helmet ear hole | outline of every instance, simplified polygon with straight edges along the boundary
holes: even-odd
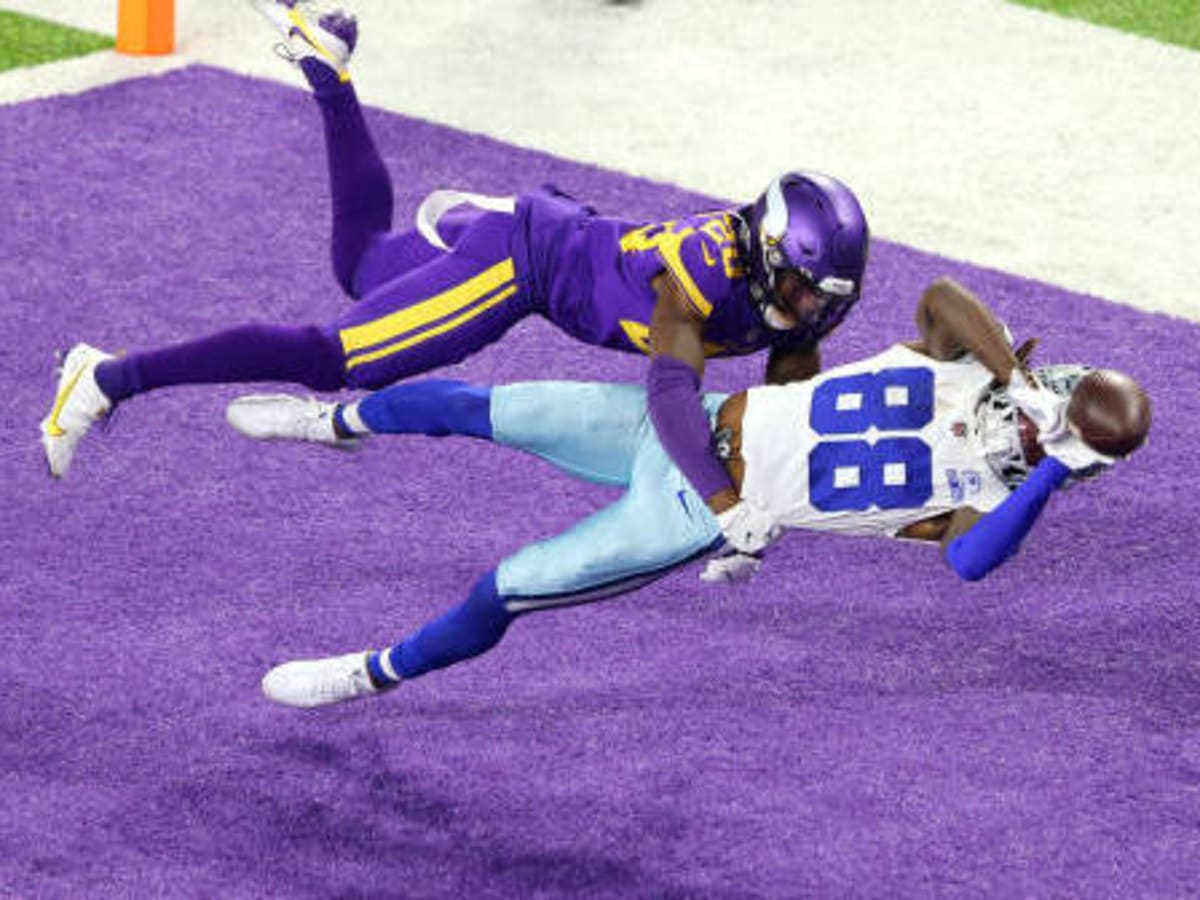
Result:
[[[852,258],[858,252],[859,244],[858,240],[842,230],[838,230],[833,237],[833,253],[834,259],[838,262]]]

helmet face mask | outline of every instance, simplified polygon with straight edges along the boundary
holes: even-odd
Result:
[[[852,281],[831,276],[816,282],[812,273],[806,268],[789,266],[785,262],[769,273],[771,288],[768,301],[763,309],[764,319],[774,328],[784,330],[803,327],[818,335],[825,335],[842,320],[857,298]]]
[[[1005,390],[994,386],[984,394],[976,410],[976,434],[990,468],[1010,489],[1014,489],[1026,479],[1036,463],[1035,449],[1041,449],[1036,444],[1036,429],[1032,428],[1033,440],[1029,438],[1030,428],[1022,419],[1020,412]]]
[[[815,173],[792,172],[774,179],[757,201],[743,212],[743,243],[748,251],[751,293],[769,327],[779,330],[807,330],[815,339],[823,336],[839,324],[859,297],[862,275],[865,267],[869,234],[864,214],[852,191],[836,179]],[[788,292],[784,276],[791,275],[799,284],[801,294],[810,293],[815,297],[801,308],[794,302],[797,284]]]
[[[1012,490],[1022,483],[1046,454],[1038,441],[1036,426],[1020,412],[1003,387],[995,386],[981,398],[976,411],[976,431],[990,467]],[[1031,373],[1044,388],[1068,399],[1078,384],[1092,369],[1088,366],[1073,364],[1058,364],[1034,368]],[[1102,463],[1090,468],[1072,473],[1067,484],[1096,477],[1107,468]]]
[[[1032,368],[1032,374],[1042,386],[1063,397],[1069,399],[1080,381],[1088,374],[1093,371],[1092,367],[1080,364],[1053,364]]]

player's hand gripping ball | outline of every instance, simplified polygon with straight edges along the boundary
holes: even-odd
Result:
[[[1106,456],[1118,458],[1127,456],[1144,443],[1151,423],[1151,410],[1149,398],[1137,382],[1122,373],[1107,369],[1097,369],[1086,375],[1074,388],[1067,408],[1066,417],[1072,431],[1091,448]]]

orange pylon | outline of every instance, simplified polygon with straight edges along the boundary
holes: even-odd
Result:
[[[118,22],[116,48],[118,52],[135,55],[162,55],[171,53],[174,48],[174,0],[118,0]]]

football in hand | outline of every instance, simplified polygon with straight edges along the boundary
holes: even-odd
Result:
[[[1108,456],[1123,457],[1134,451],[1144,442],[1150,426],[1151,414],[1149,398],[1137,382],[1125,374],[1113,370],[1099,369],[1087,374],[1074,389],[1067,408],[1067,417],[1080,438],[1093,449]]]

